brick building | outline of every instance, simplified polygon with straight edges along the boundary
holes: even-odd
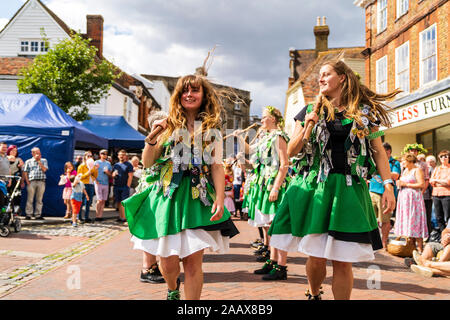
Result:
[[[314,49],[292,49],[289,51],[290,59],[289,65],[290,71],[290,76],[288,80],[288,89],[286,95],[286,103],[284,116],[285,122],[285,130],[289,136],[292,134],[295,126],[294,118],[301,110],[304,106],[315,101],[316,97],[319,93],[318,78],[320,68],[324,62],[337,56],[343,54],[343,61],[356,72],[360,74],[362,82],[365,77],[364,58],[361,52],[364,48],[363,46],[354,47],[328,48],[328,38],[330,30],[325,17],[318,17],[316,25],[313,30],[316,42]]]
[[[393,154],[399,156],[406,144],[415,142],[422,143],[429,153],[436,155],[441,149],[449,149],[450,143],[450,95],[449,24],[450,4],[448,0],[358,0],[353,3],[363,8],[365,12],[366,25],[365,29],[366,41],[366,47],[363,52],[365,56],[366,85],[380,93],[391,91],[398,87],[404,91],[393,101],[389,105],[393,108],[392,117],[392,128],[384,129],[386,133],[384,139],[393,146]]]

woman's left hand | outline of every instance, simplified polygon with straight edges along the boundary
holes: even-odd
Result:
[[[269,200],[270,202],[274,202],[277,201],[279,193],[280,192],[276,189],[272,189],[269,195]]]
[[[221,203],[220,204],[218,200],[216,200],[213,205],[212,208],[211,212],[213,215],[210,219],[210,221],[216,221],[221,219],[223,215],[224,211],[224,206],[223,202]]]
[[[392,187],[389,187],[385,186],[385,190],[382,196],[382,205],[385,209],[384,208],[383,214],[387,214],[391,212],[395,209],[396,203],[394,192]]]

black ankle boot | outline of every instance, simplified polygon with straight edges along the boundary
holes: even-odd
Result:
[[[276,265],[276,261],[272,261],[271,259],[267,259],[265,263],[262,268],[254,271],[254,274],[268,274],[272,270],[274,265]]]
[[[270,259],[270,250],[267,249],[266,251],[263,251],[261,255],[256,258],[256,261],[259,262],[264,262],[268,259]]]
[[[308,300],[322,300],[322,295],[324,292],[322,291],[322,287],[321,285],[320,290],[318,295],[312,295],[309,290],[309,289],[306,290],[305,295],[306,296]]]
[[[280,266],[276,264],[274,264],[273,268],[270,272],[270,273],[262,277],[263,280],[273,281],[276,280],[287,280],[287,266]]]
[[[255,249],[254,255],[259,256],[263,254],[264,252],[268,250],[268,246],[266,245],[262,245],[264,246],[260,246],[256,251]]]
[[[177,281],[177,286],[175,290],[172,290],[168,289],[167,298],[167,300],[180,300],[180,290],[179,292],[180,284],[180,278],[178,278]]]

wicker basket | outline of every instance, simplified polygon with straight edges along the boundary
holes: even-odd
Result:
[[[408,237],[401,236],[399,237],[398,237],[387,245],[387,250],[390,254],[401,257],[412,257],[412,253],[416,248],[413,239]],[[400,240],[404,238],[404,241]]]

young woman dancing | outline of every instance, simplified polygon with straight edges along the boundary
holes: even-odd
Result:
[[[191,300],[200,299],[203,283],[202,261],[205,247],[222,253],[228,251],[229,239],[239,232],[230,219],[230,214],[224,207],[224,171],[222,163],[222,141],[219,129],[221,124],[220,113],[222,107],[216,92],[212,85],[204,76],[189,75],[179,78],[171,98],[168,118],[153,123],[152,131],[147,138],[142,158],[145,169],[141,182],[142,186],[138,188],[141,192],[123,201],[130,231],[133,235],[134,248],[160,256],[160,268],[168,287],[167,300],[180,300],[180,258],[185,272],[184,289],[185,298]]]
[[[386,94],[377,94],[363,85],[353,71],[341,60],[337,59],[323,64],[320,70],[319,79],[320,95],[315,106],[305,107],[296,117],[296,124],[294,134],[288,146],[288,155],[297,157],[295,164],[296,178],[291,182],[269,232],[271,236],[271,246],[287,251],[299,251],[309,256],[306,266],[309,288],[307,295],[309,299],[321,299],[321,287],[326,275],[326,262],[331,259],[333,270],[332,291],[335,299],[350,299],[353,283],[352,263],[374,259],[374,251],[382,248],[377,222],[365,180],[378,170],[385,188],[382,200],[386,213],[394,209],[395,201],[388,160],[380,138],[383,132],[378,130],[380,125],[389,126],[390,122],[383,101],[395,96],[399,91]],[[304,140],[304,134],[310,121],[315,124],[308,140]]]

